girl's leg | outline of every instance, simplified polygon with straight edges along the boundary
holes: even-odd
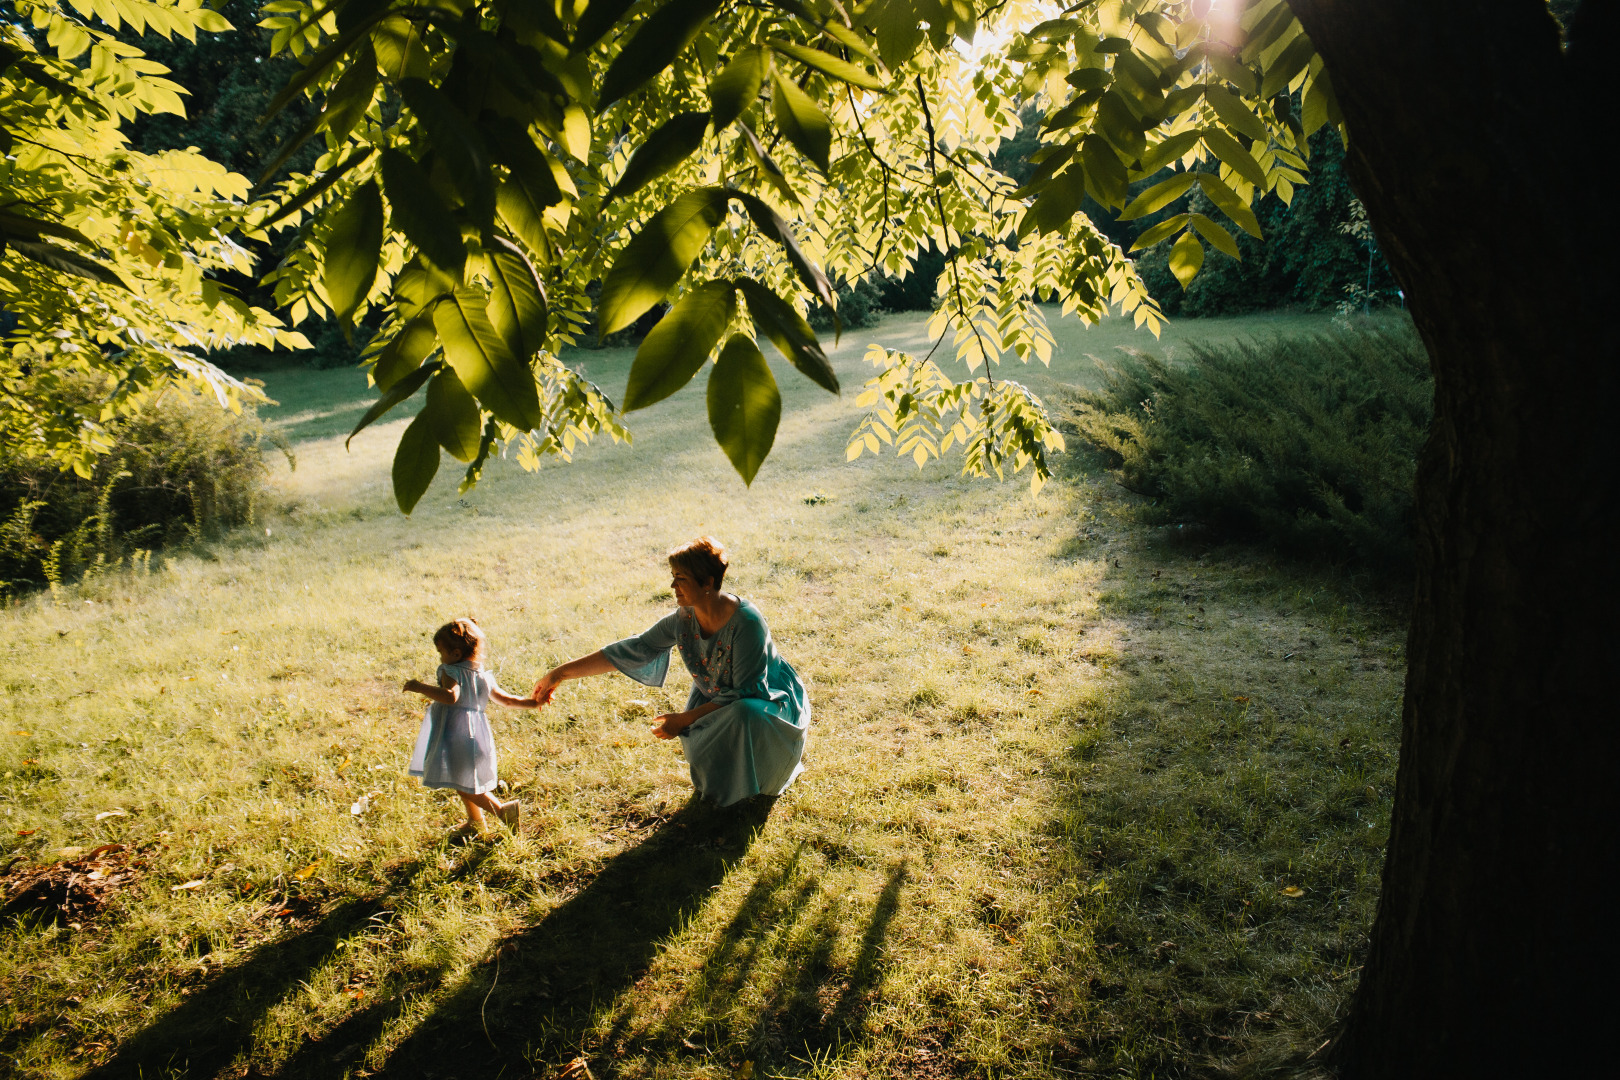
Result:
[[[485,824],[483,812],[487,808],[488,796],[486,795],[458,792],[466,810],[468,825],[481,832],[484,830]]]

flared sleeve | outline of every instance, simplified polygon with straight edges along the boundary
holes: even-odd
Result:
[[[663,618],[640,634],[617,641],[604,647],[601,651],[619,671],[636,681],[649,686],[662,686],[668,673],[670,649],[676,645],[678,638],[679,616],[678,610]]]

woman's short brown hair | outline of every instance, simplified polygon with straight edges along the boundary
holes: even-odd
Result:
[[[442,626],[434,633],[433,640],[435,644],[460,653],[463,660],[480,660],[486,637],[471,617],[457,619]]]
[[[709,536],[701,536],[669,551],[668,560],[672,568],[678,568],[687,572],[698,583],[713,581],[714,588],[719,589],[722,585],[728,565],[725,549],[718,541]]]

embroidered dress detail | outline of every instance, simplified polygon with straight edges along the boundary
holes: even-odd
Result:
[[[693,610],[681,607],[639,635],[607,645],[602,652],[622,673],[646,685],[662,686],[667,676],[671,649],[676,649],[693,680],[686,710],[713,702],[723,706],[700,718],[680,735],[697,792],[725,806],[757,794],[779,795],[798,777],[811,711],[808,696],[795,671],[776,650],[764,617],[752,603],[743,599],[734,615],[712,637],[704,638]]]
[[[421,777],[425,787],[452,789],[469,794],[479,794],[495,789],[497,777],[497,758],[487,714],[487,704],[495,678],[469,660],[454,664],[440,665],[434,682],[441,682],[444,675],[449,675],[459,687],[457,703],[450,705],[431,703],[427,709],[408,774]]]

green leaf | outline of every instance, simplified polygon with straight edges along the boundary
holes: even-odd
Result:
[[[750,46],[739,50],[723,70],[710,81],[707,90],[711,102],[713,123],[717,133],[739,118],[755,102],[770,66],[768,54],[759,46]]]
[[[839,393],[838,380],[812,329],[790,304],[753,279],[742,277],[734,282],[747,302],[749,313],[756,325],[800,372],[830,392]]]
[[[1130,248],[1131,252],[1151,247],[1163,241],[1187,225],[1190,214],[1178,214],[1148,229],[1137,238]]]
[[[427,174],[420,165],[401,151],[389,148],[382,151],[380,169],[394,227],[416,245],[426,259],[445,271],[460,277],[466,255],[460,227],[433,187]]]
[[[1130,202],[1120,216],[1120,220],[1134,220],[1160,210],[1184,195],[1195,181],[1195,174],[1182,172],[1145,190]]]
[[[563,110],[563,121],[561,145],[571,156],[582,163],[588,162],[591,143],[591,128],[589,118],[583,109],[577,104],[569,103]]]
[[[1304,70],[1316,56],[1315,45],[1308,36],[1301,32],[1283,51],[1266,71],[1260,94],[1261,98],[1270,99],[1283,91],[1300,72]]]
[[[447,362],[454,368],[466,387],[488,410],[505,423],[526,431],[538,427],[542,419],[535,380],[528,365],[513,355],[489,319],[484,292],[473,287],[460,287],[451,294],[451,301],[436,305],[433,315]]]
[[[370,292],[377,274],[383,236],[383,206],[375,180],[363,184],[333,216],[327,238],[322,283],[338,320],[348,327],[354,314]]]
[[[430,311],[421,311],[411,317],[377,355],[372,368],[372,377],[380,390],[385,392],[419,369],[438,344],[437,332],[433,325]]]
[[[429,56],[423,36],[424,30],[420,23],[400,15],[391,15],[380,22],[372,34],[372,41],[382,75],[397,86],[409,78],[426,78],[429,73]]]
[[[1052,178],[1047,184],[1028,212],[1026,220],[1044,233],[1060,231],[1079,210],[1085,196],[1084,169],[1078,164]]]
[[[489,154],[476,130],[463,112],[453,104],[447,96],[423,79],[405,79],[400,88],[402,96],[446,168],[469,213],[477,224],[487,227],[492,221],[494,210],[494,187]]]
[[[1263,147],[1270,138],[1270,133],[1260,118],[1235,95],[1222,86],[1211,86],[1206,88],[1206,99],[1214,109],[1215,113],[1226,126],[1260,143]]]
[[[750,485],[771,449],[781,416],[781,398],[775,380],[763,355],[753,341],[743,334],[736,334],[727,342],[709,378],[707,393],[709,418],[716,440],[746,485]]]
[[[803,205],[797,194],[790,186],[785,175],[778,164],[761,143],[749,125],[739,121],[737,126],[744,136],[750,155],[759,163],[764,179],[773,186],[784,199],[796,206]]]
[[[1257,188],[1264,191],[1266,184],[1265,173],[1253,156],[1233,137],[1220,129],[1210,127],[1202,130],[1201,136],[1207,147],[1224,163]]]
[[[830,21],[821,26],[823,33],[850,49],[875,61],[879,61],[878,54],[853,30],[835,21]]]
[[[1117,150],[1131,159],[1139,159],[1146,147],[1142,126],[1118,90],[1110,90],[1099,102],[1096,127]]]
[[[271,100],[260,122],[262,126],[286,107],[305,89],[323,75],[347,53],[383,17],[386,7],[374,9],[367,17],[341,32],[332,41],[313,56],[303,68],[292,76],[280,92]]]
[[[413,317],[449,294],[463,282],[459,273],[454,278],[419,255],[408,261],[394,280],[393,287],[396,305],[404,316]]]
[[[45,242],[12,238],[7,241],[10,249],[31,260],[61,272],[129,290],[129,286],[111,269],[96,261],[69,249]]]
[[[924,34],[911,0],[877,0],[862,13],[862,20],[872,26],[883,62],[891,70],[895,70],[913,56],[924,39]]]
[[[1259,221],[1252,210],[1231,187],[1214,174],[1199,173],[1198,181],[1206,196],[1224,213],[1243,229],[1257,239],[1262,237]]]
[[[667,173],[701,146],[710,121],[709,113],[700,112],[682,112],[660,125],[632,155],[623,173],[609,190],[603,201],[603,207],[616,198],[629,196],[657,178]]]
[[[361,418],[345,441],[346,451],[354,437],[393,408],[410,398],[442,366],[438,360],[415,368],[386,388],[380,399],[371,406]]]
[[[602,78],[599,88],[597,107],[599,113],[658,75],[686,49],[721,5],[721,0],[671,0],[643,20],[630,40],[613,60]]]
[[[1204,251],[1195,236],[1189,231],[1182,236],[1172,248],[1169,257],[1169,267],[1184,290],[1188,287],[1200,268],[1204,259]]]
[[[766,44],[779,53],[798,61],[837,80],[865,89],[886,93],[886,84],[860,67],[825,51],[777,38],[766,38]]]
[[[1141,160],[1141,176],[1150,176],[1184,155],[1196,145],[1200,136],[1197,130],[1185,132],[1169,137],[1157,145],[1147,149]]]
[[[593,0],[578,21],[570,52],[575,55],[586,51],[608,33],[633,4],[635,0]]]
[[[841,331],[841,320],[837,320],[835,306],[836,301],[830,282],[822,270],[804,254],[792,232],[790,224],[776,210],[753,194],[733,190],[732,197],[740,201],[758,229],[777,243],[782,246],[792,266],[806,285],[834,314]]]
[[[348,173],[369,159],[375,151],[374,147],[367,146],[350,155],[339,164],[323,173],[321,178],[297,196],[287,202],[258,224],[259,228],[267,228],[317,199]]]
[[[419,414],[406,429],[396,450],[392,470],[393,485],[397,503],[402,513],[409,515],[428,489],[438,469],[440,461],[440,448],[430,420]]]
[[[488,309],[492,325],[514,355],[526,363],[545,347],[548,322],[547,304],[543,284],[529,260],[516,246],[503,238],[495,237],[496,247],[485,254],[485,268],[491,280],[491,293]]]
[[[728,193],[723,187],[707,187],[684,193],[650,219],[620,253],[603,281],[599,305],[599,333],[604,337],[626,327],[662,299],[672,289],[708,241],[709,236],[725,215]]]
[[[731,281],[710,281],[689,290],[659,321],[645,337],[635,356],[624,397],[624,411],[629,412],[650,406],[681,389],[701,368],[736,314],[735,288]]]
[[[23,239],[39,240],[41,236],[52,236],[70,241],[93,249],[97,246],[79,230],[59,223],[0,210],[0,234]]]
[[[496,0],[495,6],[502,18],[503,23],[522,35],[538,32],[562,46],[570,45],[566,29],[557,15],[551,0]]]
[[[525,245],[533,255],[549,262],[554,250],[543,219],[544,207],[537,205],[524,186],[513,177],[502,181],[497,188],[497,216],[511,234]]]
[[[773,92],[772,99],[773,113],[778,127],[794,146],[825,173],[830,167],[831,128],[828,118],[807,94],[773,68],[772,75]]]
[[[511,181],[520,185],[536,213],[563,201],[563,193],[558,185],[552,165],[546,154],[537,146],[522,123],[505,116],[487,116],[482,119],[481,127],[489,148],[495,159],[510,169]]]
[[[372,43],[367,40],[327,96],[322,111],[323,124],[337,144],[344,142],[363,116],[373,100],[379,81],[377,61]]]
[[[1082,144],[1080,156],[1085,168],[1086,178],[1095,189],[1094,194],[1105,205],[1122,208],[1129,194],[1127,170],[1113,149],[1103,137],[1095,133],[1086,136]]]
[[[324,128],[326,117],[321,113],[317,113],[301,128],[282,143],[260,174],[254,185],[255,192],[262,189],[267,183],[304,144]]]
[[[470,463],[478,453],[481,427],[481,413],[474,399],[461,382],[453,369],[442,368],[429,383],[425,405],[421,415],[427,417],[439,445],[459,461]]]
[[[1241,261],[1241,254],[1234,238],[1224,227],[1202,214],[1194,213],[1189,216],[1192,227],[1214,246],[1224,254]]]

